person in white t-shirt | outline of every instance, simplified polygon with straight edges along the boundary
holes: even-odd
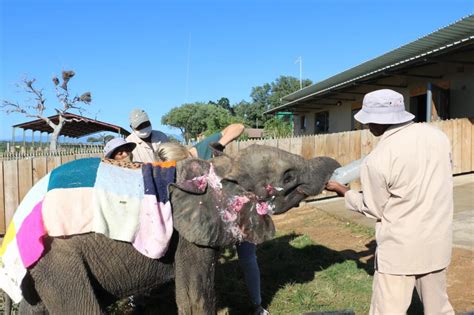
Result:
[[[160,131],[153,130],[150,120],[147,114],[144,110],[136,108],[131,111],[129,117],[130,126],[133,132],[126,138],[126,142],[132,142],[136,144],[136,148],[132,152],[132,156],[133,162],[147,162],[149,163],[154,162],[155,152],[158,150],[161,143],[169,142],[167,135]]]

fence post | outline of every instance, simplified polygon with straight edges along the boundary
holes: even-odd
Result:
[[[468,118],[464,118],[460,120],[460,126],[462,135],[461,138],[462,144],[461,155],[462,153],[461,162],[461,172],[468,172],[472,170],[472,163],[471,158],[473,146],[473,140],[471,136],[471,124]]]
[[[5,219],[5,224],[7,227],[19,203],[19,196],[18,173],[18,169],[17,160],[12,160],[8,161],[4,161],[4,181],[5,213],[4,212]]]
[[[3,168],[4,164],[3,161],[0,166],[0,233],[5,235],[6,231],[5,212],[5,201],[4,186],[5,184]]]

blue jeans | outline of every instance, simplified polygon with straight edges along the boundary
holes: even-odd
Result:
[[[244,278],[251,301],[255,305],[260,305],[262,301],[261,302],[260,279],[260,273],[256,257],[256,245],[252,243],[243,241],[242,243],[236,245],[239,260],[239,264],[244,274]]]

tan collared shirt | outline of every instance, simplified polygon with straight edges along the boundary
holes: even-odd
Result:
[[[407,275],[421,274],[445,268],[450,264],[452,241],[453,193],[451,152],[450,143],[447,137],[441,130],[426,124],[415,124],[411,122],[392,126],[383,134],[377,146],[364,160],[360,173],[363,193],[350,190],[345,195],[346,207],[377,219],[376,230],[377,251],[376,256],[376,267],[379,272],[392,274]]]
[[[137,144],[136,148],[132,152],[132,158],[133,162],[146,162],[150,163],[155,161],[154,153],[158,150],[161,143],[164,143],[169,141],[168,137],[163,133],[159,131],[153,130],[151,134],[151,144],[147,143],[140,138],[134,133],[132,132],[126,139],[127,142],[132,142]]]

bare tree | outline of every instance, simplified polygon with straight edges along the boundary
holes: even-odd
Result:
[[[43,93],[43,89],[39,89],[33,86],[36,80],[26,78],[19,84],[27,93],[32,95],[34,100],[34,105],[21,104],[7,100],[2,100],[0,107],[1,110],[8,114],[15,113],[19,113],[25,116],[44,120],[53,130],[50,139],[50,150],[57,150],[57,141],[63,127],[66,123],[74,121],[81,121],[81,119],[66,119],[65,114],[73,110],[77,110],[82,116],[85,109],[82,104],[89,105],[92,100],[91,93],[86,92],[79,96],[71,97],[70,93],[68,89],[68,84],[70,80],[75,75],[75,71],[62,71],[62,84],[56,76],[52,78],[54,84],[57,99],[60,104],[55,110],[59,117],[58,123],[54,123],[44,113],[46,109],[46,100]]]
[[[99,133],[97,137],[89,137],[87,138],[87,142],[92,143],[99,143],[105,146],[106,143],[114,138],[116,138],[112,135],[108,135],[104,133]]]

